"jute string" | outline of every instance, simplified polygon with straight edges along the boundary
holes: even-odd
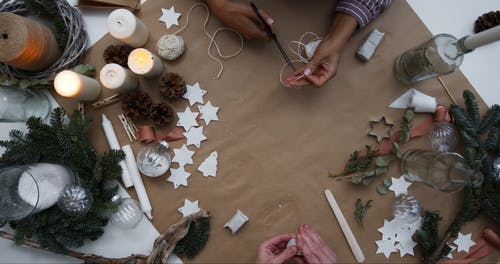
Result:
[[[203,3],[198,3],[193,5],[188,12],[185,25],[178,30],[172,34],[176,35],[186,29],[189,24],[189,20],[191,13],[196,7],[201,6],[206,10],[206,17],[203,24],[203,28],[205,35],[211,40],[208,46],[207,53],[210,58],[215,61],[220,65],[220,69],[218,73],[214,79],[219,79],[223,72],[224,68],[222,60],[216,57],[212,53],[212,48],[214,45],[218,56],[223,59],[226,59],[235,57],[241,53],[244,47],[244,43],[243,36],[238,32],[232,29],[227,27],[223,27],[219,28],[212,34],[209,33],[207,29],[207,25],[210,17],[210,13],[209,9],[207,5]],[[237,51],[233,53],[228,55],[224,55],[221,50],[220,45],[217,43],[216,38],[218,33],[223,31],[229,31],[235,33],[240,39],[241,43],[240,47]]]

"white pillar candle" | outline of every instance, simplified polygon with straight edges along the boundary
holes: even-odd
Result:
[[[125,160],[131,176],[142,210],[151,221],[152,217],[152,212],[151,214],[152,209],[150,201],[142,180],[141,176],[137,167],[135,156],[130,145],[125,145],[121,147],[125,154]]]
[[[121,150],[117,137],[113,128],[112,124],[105,114],[102,114],[102,126],[106,137],[110,147],[110,149],[117,150]],[[126,188],[133,186],[133,184],[126,164],[124,161],[120,161],[119,165],[121,166],[122,170],[122,180]]]
[[[136,17],[129,11],[125,9],[116,9],[108,16],[107,23],[109,33],[115,38],[130,46],[135,47],[141,47],[145,45],[149,37],[149,33],[148,29],[144,23]]]
[[[128,65],[131,71],[137,74],[148,78],[152,78],[160,75],[163,71],[163,65],[159,57],[147,50],[142,48],[134,49],[130,54],[128,58]]]
[[[490,43],[496,41],[500,40],[500,25],[495,27],[494,27],[479,33],[473,35],[468,37],[464,40],[464,46],[468,49],[472,50],[479,47]]]
[[[100,81],[102,85],[106,88],[111,89],[119,93],[125,93],[136,89],[138,84],[137,76],[129,70],[115,63],[105,65],[100,72]]]
[[[69,70],[64,70],[57,74],[54,80],[54,86],[57,93],[62,96],[65,97],[77,99],[83,101],[92,101],[98,98],[101,91],[101,87],[98,81],[89,77],[83,75]]]

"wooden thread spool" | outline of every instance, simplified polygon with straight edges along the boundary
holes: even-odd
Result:
[[[29,71],[40,71],[46,69],[59,59],[61,54],[54,35],[52,31],[47,27],[36,21],[8,12],[0,12],[0,62],[2,62],[16,68]]]

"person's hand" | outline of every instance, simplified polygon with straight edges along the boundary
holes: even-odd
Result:
[[[337,256],[332,250],[321,238],[314,230],[307,225],[303,225],[298,228],[297,243],[298,247],[302,254],[301,258],[298,256],[293,259],[298,263],[337,263]]]
[[[258,16],[254,12],[249,4],[236,3],[230,0],[207,0],[207,3],[214,14],[226,25],[239,32],[247,38],[252,39],[252,38],[269,39],[268,35],[264,28],[264,26]],[[272,26],[274,22],[272,18],[263,10],[258,10],[268,25]]]
[[[297,253],[297,246],[292,246],[287,248],[286,246],[289,240],[293,238],[293,235],[289,234],[283,234],[274,237],[260,244],[258,251],[257,263],[282,263],[287,260],[293,258]]]

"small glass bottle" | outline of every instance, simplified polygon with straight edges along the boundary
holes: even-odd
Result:
[[[168,151],[169,145],[166,141],[160,141],[159,143],[155,143],[148,145],[140,150],[137,158],[137,162],[138,168],[140,172],[147,176],[153,177],[157,177],[165,174],[170,167],[171,161],[171,157]]]

